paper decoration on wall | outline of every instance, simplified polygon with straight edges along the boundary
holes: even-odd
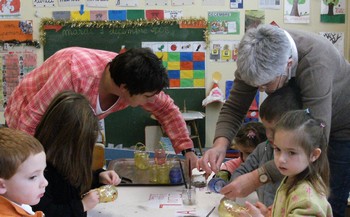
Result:
[[[190,5],[194,5],[194,3],[195,5],[194,0],[171,0],[171,5],[174,6],[179,6]]]
[[[346,5],[346,0],[321,0],[321,22],[328,23],[345,23]]]
[[[108,20],[108,15],[107,11],[99,10],[101,11],[93,10],[95,11],[90,11],[90,20],[93,21],[103,21]]]
[[[164,18],[167,19],[179,19],[183,17],[183,11],[181,10],[164,10]]]
[[[127,11],[125,10],[109,10],[108,13],[108,20],[115,21],[125,21],[127,18]]]
[[[81,11],[72,11],[71,13],[71,17],[73,20],[80,21],[89,21],[90,19],[90,11],[84,11],[84,13],[81,13]]]
[[[65,7],[78,6],[82,4],[83,4],[81,0],[56,0],[58,1],[58,5],[61,7]]]
[[[209,49],[210,53],[209,58],[211,61],[224,62],[234,62],[237,60],[238,54],[238,48],[239,40],[227,41],[222,40],[218,41],[214,41],[212,40],[210,44]]]
[[[20,0],[1,0],[0,3],[0,18],[5,18],[16,17],[20,16]]]
[[[23,49],[23,47],[16,47],[10,51],[0,51],[0,81],[2,85],[0,92],[0,110],[3,111],[5,105],[12,92],[18,84],[23,77],[31,71],[37,66],[37,56],[35,52],[30,48]]]
[[[259,119],[259,92],[258,90],[253,101],[249,108],[249,109],[244,120],[245,123],[253,121],[258,121]],[[226,82],[226,99],[228,99],[231,90],[234,84],[234,81],[229,80],[227,81]]]
[[[281,7],[281,0],[259,0],[259,8],[264,9],[280,9]]]
[[[344,32],[320,32],[319,34],[328,40],[337,48],[340,53],[344,56]]]
[[[213,12],[208,12],[208,16],[209,30],[210,34],[240,34],[240,13],[238,12],[224,11],[211,11]]]
[[[70,11],[53,11],[52,14],[53,19],[58,20],[70,20]]]
[[[285,11],[284,18],[284,23],[310,23],[310,0],[289,0],[285,0],[284,5],[284,13]],[[297,1],[297,5],[293,2]]]
[[[149,47],[155,52],[157,56],[162,58],[164,66],[168,69],[168,75],[170,84],[170,88],[205,88],[205,42],[199,41],[175,41],[173,42],[143,42],[141,47]]]
[[[29,40],[32,41],[33,39],[33,22],[30,20],[22,20],[20,21],[0,21],[0,39],[3,41],[12,40],[25,41]]]
[[[147,10],[145,11],[146,13],[146,19],[149,20],[156,19],[160,20],[164,20],[164,11],[162,10]]]
[[[116,0],[116,6],[131,7],[135,7],[139,5],[139,0]]]
[[[266,23],[265,22],[265,11],[263,10],[245,10],[245,32],[250,28],[256,28],[258,25]]]
[[[108,0],[86,0],[86,3],[88,7],[97,7],[104,8],[108,7]]]
[[[33,0],[33,6],[36,7],[54,7],[55,5],[55,0]]]
[[[170,0],[145,0],[145,5],[148,6],[167,6],[169,5],[168,1]]]
[[[230,0],[230,8],[233,9],[242,9],[243,7],[243,0]]]

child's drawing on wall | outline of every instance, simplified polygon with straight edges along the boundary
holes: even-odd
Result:
[[[344,0],[322,0],[321,3],[321,22],[328,23],[345,23],[346,5],[346,1]]]
[[[0,16],[4,17],[11,16],[19,16],[20,10],[20,0],[0,0]]]
[[[284,23],[310,23],[310,0],[284,0]]]

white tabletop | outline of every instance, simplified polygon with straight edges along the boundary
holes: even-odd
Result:
[[[150,203],[149,199],[151,194],[158,194],[179,193],[185,186],[153,186],[149,187],[131,186],[120,186],[118,189],[118,198],[112,202],[99,204],[92,210],[88,212],[88,217],[143,217],[166,216],[203,216],[205,217],[214,206],[216,207],[210,217],[218,217],[218,206],[223,195],[209,192],[206,187],[197,189],[196,198],[197,202],[195,206],[183,206],[181,205],[162,208],[156,207]],[[253,202],[253,203],[257,201],[257,196],[255,192],[246,198],[237,199],[236,203],[242,204],[247,200]]]

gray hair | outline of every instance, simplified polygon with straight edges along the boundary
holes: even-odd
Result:
[[[238,50],[237,68],[235,76],[243,80],[248,84],[257,87],[266,84],[285,72],[287,61],[291,54],[291,44],[283,29],[275,26],[262,24],[256,28],[252,28],[247,31],[240,42]]]

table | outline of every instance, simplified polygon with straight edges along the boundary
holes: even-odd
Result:
[[[108,203],[104,203],[98,204],[95,208],[88,212],[88,217],[135,217],[176,216],[180,217],[181,216],[196,216],[205,217],[214,206],[216,207],[210,217],[218,217],[218,209],[219,203],[223,195],[214,193],[209,193],[206,187],[197,189],[197,204],[194,206],[180,206],[160,208],[152,207],[151,208],[149,200],[150,194],[165,194],[173,192],[180,192],[185,186],[154,186],[150,187],[130,186],[120,186],[118,189],[118,197],[115,201]],[[257,201],[257,196],[255,192],[245,198],[237,199],[237,203],[243,204],[247,200],[253,203]],[[190,212],[187,215],[186,212]]]

